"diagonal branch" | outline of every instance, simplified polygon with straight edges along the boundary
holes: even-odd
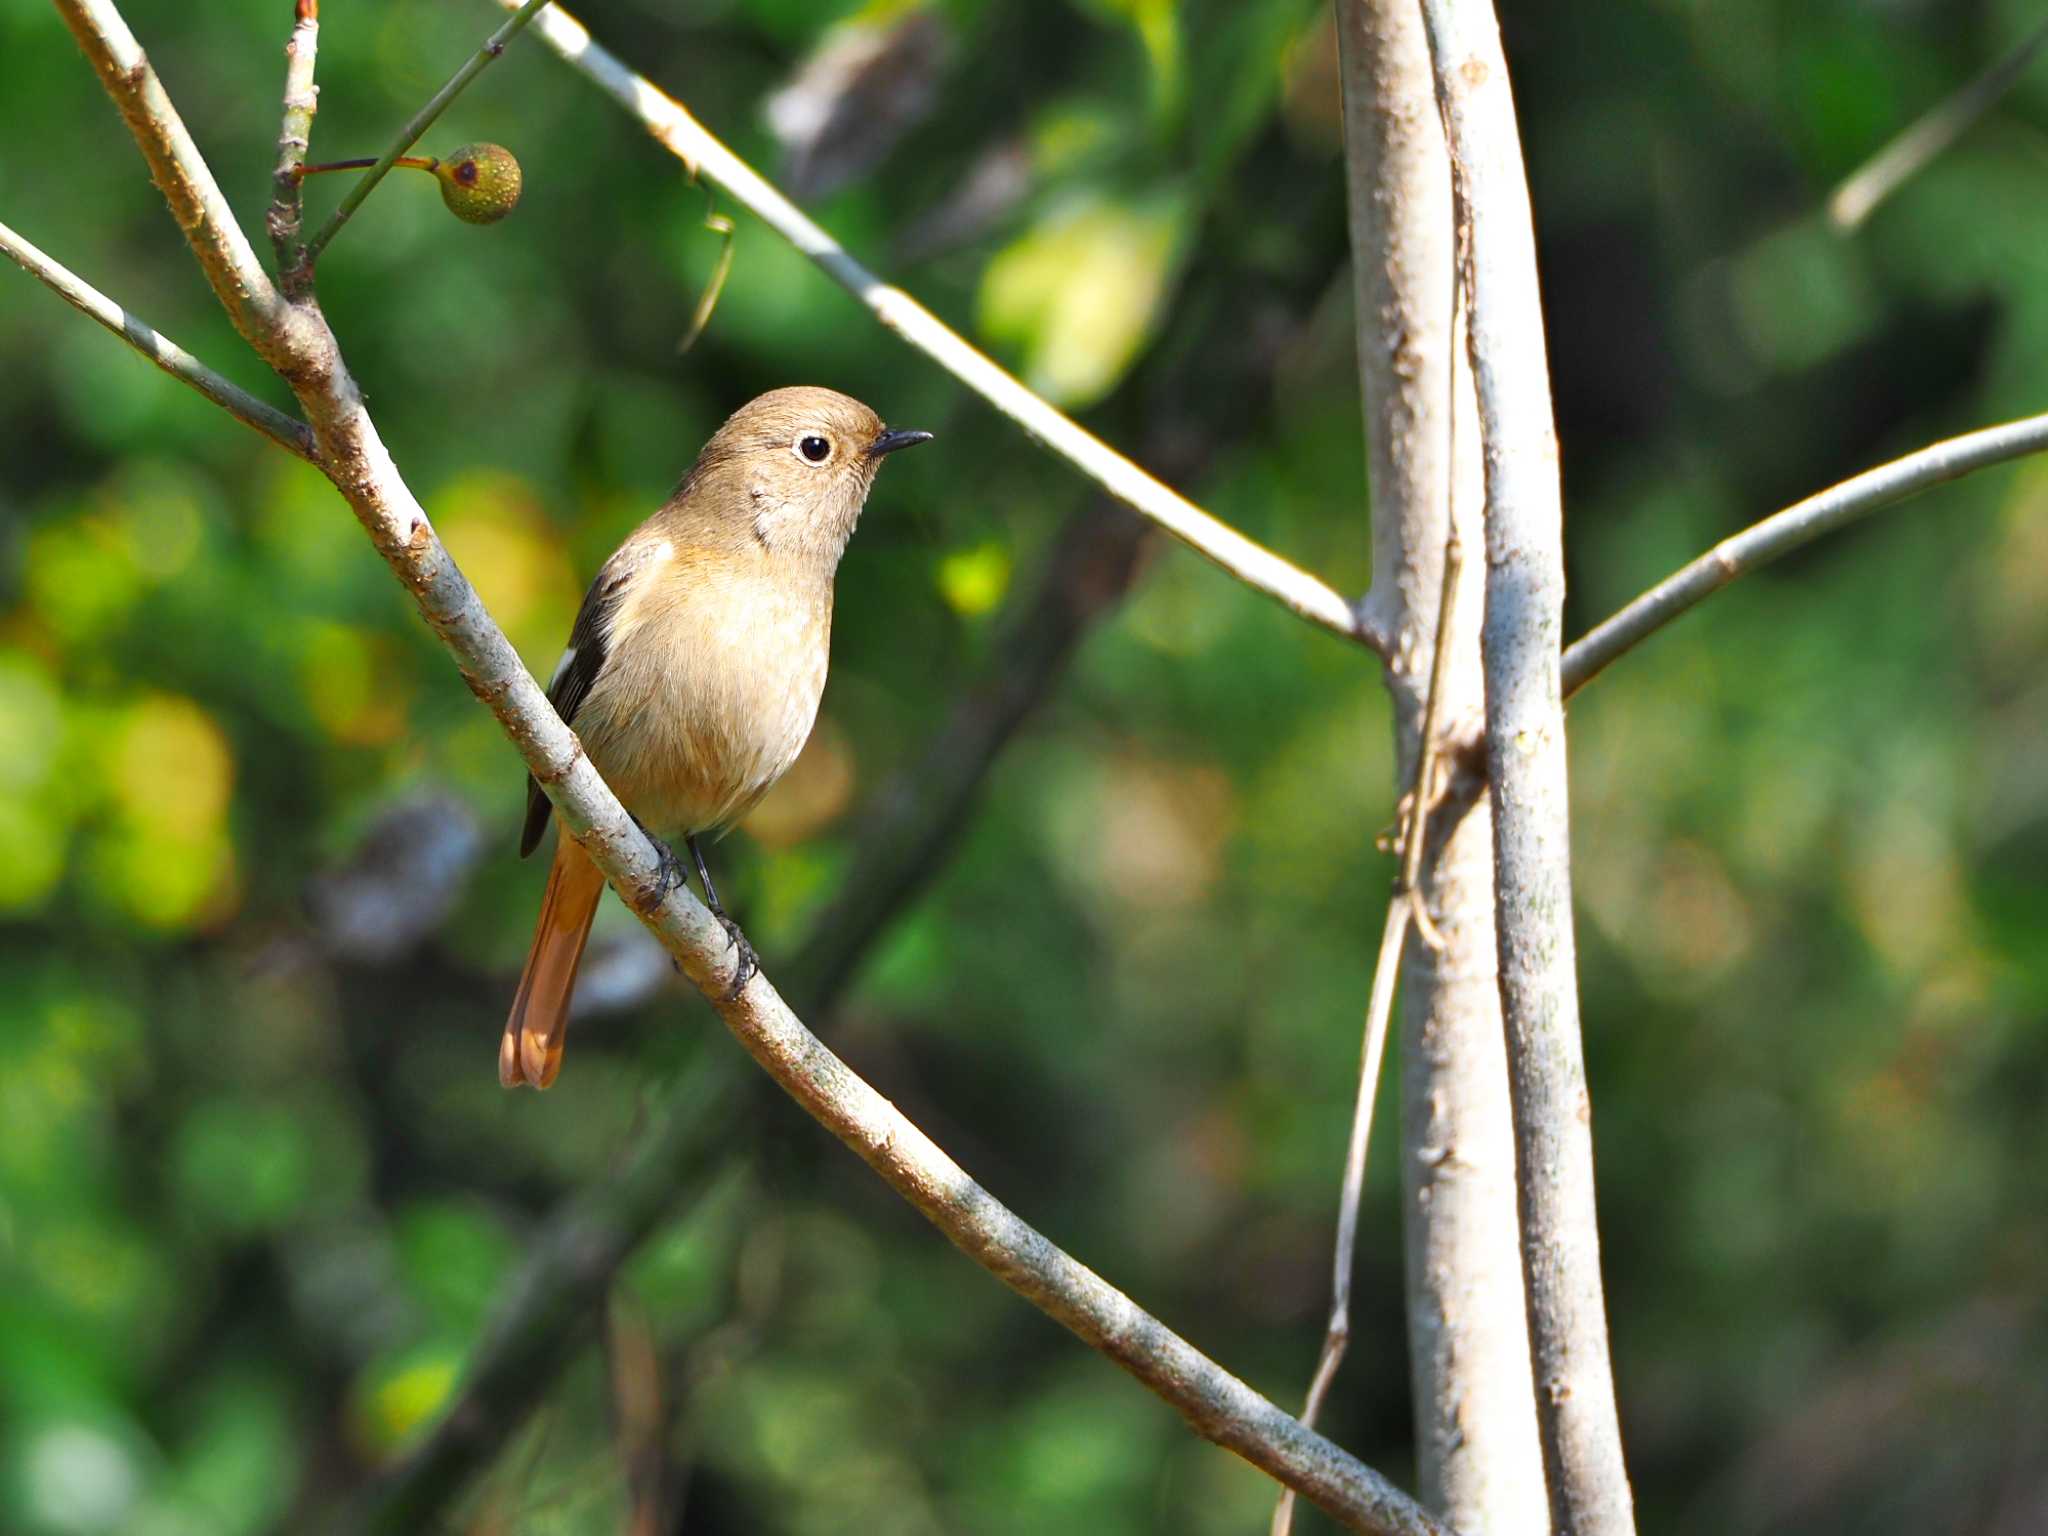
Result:
[[[959,379],[1042,445],[1234,577],[1323,628],[1375,650],[1385,650],[1382,636],[1333,588],[1195,506],[1035,394],[901,289],[886,284],[691,116],[682,105],[599,45],[581,23],[556,6],[538,18],[534,29],[554,51],[618,102],[691,170],[717,183],[870,309],[879,322]],[[508,10],[520,0],[494,0]]]
[[[320,443],[323,466],[480,699],[491,709],[574,835],[627,904],[662,941],[742,1044],[781,1086],[972,1258],[1174,1406],[1198,1432],[1296,1489],[1354,1530],[1417,1536],[1445,1530],[1430,1514],[1357,1459],[1306,1428],[1200,1352],[1002,1205],[808,1030],[758,973],[737,996],[727,998],[725,931],[688,891],[667,889],[655,849],[612,794],[454,562],[389,457],[318,307],[309,300],[257,327],[251,342],[290,379]],[[62,0],[80,18],[74,29],[96,63],[129,34],[108,4]],[[147,151],[176,115],[130,112],[134,78],[121,69],[100,74]]]
[[[130,29],[111,0],[56,0],[56,6],[126,121],[205,276],[243,336],[270,361],[258,338],[273,335],[285,307],[200,153]]]
[[[1566,745],[1559,673],[1563,597],[1562,510],[1532,216],[1509,80],[1493,7],[1485,0],[1421,0],[1464,234],[1469,236],[1463,279],[1486,474],[1484,666],[1487,764],[1494,812],[1497,944],[1517,1157],[1522,1254],[1538,1415],[1554,1530],[1561,1536],[1629,1536],[1635,1525],[1621,1442],[1600,1273],[1590,1108],[1584,1073],[1572,914]]]
[[[1830,487],[1731,536],[1644,593],[1570,646],[1562,657],[1562,685],[1565,697],[1575,694],[1617,658],[1742,575],[1761,568],[1812,541],[1937,484],[2048,449],[2048,413],[2012,421],[1942,441]]]
[[[318,463],[310,429],[303,423],[246,392],[81,279],[5,225],[0,225],[0,250],[76,308],[113,333],[174,378],[185,383],[301,459]]]
[[[2048,42],[2048,21],[2044,21],[1983,73],[1911,125],[1836,188],[1826,203],[1828,220],[1839,234],[1852,234],[1897,189],[1941,155],[2014,88]]]

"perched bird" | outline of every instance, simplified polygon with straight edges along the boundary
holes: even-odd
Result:
[[[860,402],[822,387],[770,391],[740,408],[714,434],[677,490],[606,562],[587,593],[548,695],[624,806],[661,847],[671,889],[688,875],[662,838],[683,836],[712,910],[736,951],[733,997],[758,967],[751,945],[721,905],[697,839],[726,829],[747,813],[794,762],[812,729],[826,679],[835,572],[884,456],[931,438],[928,432],[891,430]],[[560,1068],[566,1019],[578,965],[605,881],[581,846],[561,831],[536,930],[503,1037],[498,1068],[503,1085],[548,1087]],[[551,804],[530,778],[521,857],[535,849],[551,816]]]

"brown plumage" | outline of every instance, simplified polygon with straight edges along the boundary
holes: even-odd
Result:
[[[714,910],[736,947],[735,996],[753,969],[752,949],[719,904],[695,838],[737,822],[793,763],[811,731],[827,674],[834,574],[883,457],[930,434],[889,431],[870,408],[831,390],[799,386],[766,393],[735,412],[714,435],[670,500],[627,538],[590,586],[549,694],[624,807],[656,838],[685,837]],[[561,834],[532,946],[500,1047],[500,1082],[546,1088],[556,1076],[576,969],[605,883],[579,846]],[[531,781],[522,855],[536,847],[550,817],[550,804]]]

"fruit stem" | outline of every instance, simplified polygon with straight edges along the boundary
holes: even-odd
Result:
[[[303,176],[336,171],[369,169],[380,163],[376,157],[365,157],[314,164],[304,164],[299,167],[299,174]],[[394,165],[432,172],[438,168],[438,160],[432,157],[402,156],[393,161]]]

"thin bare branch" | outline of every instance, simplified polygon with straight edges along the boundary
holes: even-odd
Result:
[[[906,293],[885,283],[692,117],[685,107],[595,43],[583,25],[556,5],[537,20],[536,31],[554,51],[618,102],[691,171],[713,180],[869,308],[880,323],[945,369],[1053,453],[1231,575],[1330,632],[1380,651],[1384,640],[1335,589],[1223,523],[1156,479],[1036,395]],[[492,0],[507,9],[520,0]]]
[[[1561,1536],[1627,1536],[1635,1527],[1622,1451],[1600,1274],[1589,1102],[1580,1034],[1570,873],[1566,746],[1559,674],[1563,587],[1561,501],[1532,217],[1509,81],[1493,7],[1485,0],[1422,0],[1460,214],[1471,244],[1463,277],[1486,474],[1486,605],[1481,638],[1486,687],[1486,753],[1494,812],[1497,941],[1517,1151],[1522,1260],[1553,1529]]]
[[[174,378],[194,388],[240,420],[302,459],[317,463],[311,430],[303,423],[244,391],[74,274],[5,225],[0,225],[0,250],[76,308],[114,334]]]
[[[1401,953],[1415,908],[1410,893],[1396,891],[1389,903],[1374,972],[1363,1038],[1361,1066],[1340,1199],[1333,1268],[1333,1300],[1320,1357],[1305,1401],[1302,1424],[1312,1427],[1348,1348],[1350,1295],[1357,1228],[1373,1114]],[[1270,1525],[1271,1536],[1289,1536],[1296,1502],[1294,1490],[1286,1487],[1279,1496]]]
[[[1930,487],[2048,449],[2048,413],[2024,418],[1941,441],[1830,487],[1733,535],[1648,590],[1573,644],[1563,654],[1561,677],[1565,697],[1575,694],[1617,658],[1742,575],[1761,568],[1812,541]]]
[[[1837,187],[1827,202],[1828,219],[1838,233],[1853,234],[1878,206],[1947,149],[2012,90],[2044,46],[2048,46],[2048,21],[2043,22],[1982,74],[1911,125]]]
[[[792,1097],[977,1262],[1174,1406],[1196,1431],[1309,1497],[1353,1530],[1414,1536],[1446,1529],[1416,1503],[1350,1454],[1307,1429],[1208,1358],[1008,1210],[803,1026],[758,972],[737,995],[729,995],[726,932],[688,890],[668,888],[656,850],[613,795],[452,559],[385,449],[318,307],[308,300],[257,333],[256,348],[287,376],[311,420],[326,472],[462,671],[466,684],[493,712],[562,818],[627,905],[654,931],[745,1048]],[[127,112],[128,76],[101,74],[144,146],[155,127]]]
[[[272,335],[285,306],[142,50],[112,0],[56,0],[56,6],[126,121],[208,281],[246,340]]]
[[[301,243],[302,211],[301,167],[305,164],[317,103],[316,69],[318,36],[318,0],[297,0],[294,31],[286,46],[287,68],[277,159],[273,175],[273,200],[265,220],[276,254],[280,279],[287,293],[298,298],[310,289],[313,269]]]
[[[1454,758],[1414,873],[1418,901],[1427,902],[1444,949],[1406,945],[1399,985],[1402,1016],[1402,1229],[1418,1495],[1459,1529],[1541,1534],[1547,1522],[1516,1224],[1515,1163],[1494,940],[1491,823],[1483,782]],[[1444,733],[1424,730],[1432,696],[1440,723],[1459,731],[1484,708],[1479,638],[1483,561],[1465,560],[1455,612],[1445,617],[1442,562],[1454,529],[1465,548],[1480,546],[1483,487],[1471,369],[1456,367],[1453,203],[1449,158],[1416,0],[1336,0],[1358,365],[1370,475],[1374,578],[1367,606],[1377,626],[1397,640],[1385,674],[1395,722],[1396,782],[1416,782],[1425,742]]]
[[[504,52],[508,43],[548,4],[550,0],[516,0],[506,8],[516,11],[406,123],[388,148],[368,172],[356,182],[305,248],[304,261],[310,267],[333,237],[396,164],[478,74]]]

